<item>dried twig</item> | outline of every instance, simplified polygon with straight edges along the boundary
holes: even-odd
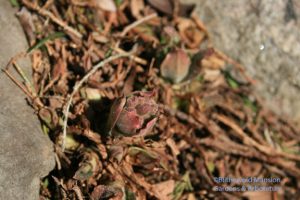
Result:
[[[280,152],[270,146],[262,145],[257,142],[249,136],[236,124],[231,120],[225,116],[220,114],[214,114],[213,117],[220,121],[234,130],[238,137],[240,137],[246,146],[247,145],[252,146],[256,148],[261,152],[271,157],[274,156],[280,156],[297,161],[300,161],[300,156],[283,152]]]
[[[95,73],[98,69],[102,67],[106,64],[111,62],[112,61],[122,57],[130,57],[133,53],[133,51],[132,51],[128,53],[119,54],[114,56],[112,56],[102,61],[93,67],[79,82],[75,85],[71,94],[67,102],[66,109],[64,110],[64,114],[63,133],[63,138],[62,147],[62,151],[64,151],[65,147],[65,141],[67,132],[66,132],[68,120],[68,116],[73,97],[78,91],[83,84],[84,83],[86,82],[91,75]]]
[[[76,186],[73,186],[72,190],[74,191],[78,199],[79,200],[83,200],[84,199],[81,191],[79,187],[75,185]]]
[[[28,92],[26,88],[24,88],[24,86],[17,81],[8,71],[9,70],[3,69],[3,72],[18,86],[32,101],[33,97],[29,92]]]
[[[130,30],[139,25],[143,23],[156,17],[157,17],[157,13],[154,13],[152,14],[140,19],[125,27],[120,36],[123,38]],[[116,50],[119,47],[120,41],[118,41],[115,46]]]
[[[204,121],[206,119],[202,119],[199,121],[203,122],[203,124],[202,124],[197,121],[192,117],[187,114],[184,113],[178,110],[173,109],[167,106],[168,105],[159,104],[159,107],[170,114],[172,116],[177,117],[182,120],[187,122],[197,127],[198,128],[203,128]]]
[[[34,88],[31,82],[27,77],[23,71],[16,62],[13,62],[13,66],[14,66],[16,70],[23,79],[25,83],[25,85],[30,93],[34,95],[32,96],[36,96],[36,93]]]
[[[139,25],[143,23],[156,17],[157,17],[157,13],[154,13],[152,14],[140,19],[125,27],[121,34],[121,37],[124,37],[130,30]]]
[[[144,59],[137,56],[132,56],[132,58],[135,62],[140,64],[143,65],[147,65],[148,61],[147,63],[147,60]],[[127,52],[122,49],[118,47],[115,47],[114,50],[119,53],[125,53]]]

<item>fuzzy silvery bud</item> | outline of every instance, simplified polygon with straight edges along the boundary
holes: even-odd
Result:
[[[175,49],[167,54],[160,66],[161,74],[163,77],[171,81],[176,84],[177,83],[181,82],[188,74],[191,63],[191,61],[188,55],[184,50],[180,49]]]

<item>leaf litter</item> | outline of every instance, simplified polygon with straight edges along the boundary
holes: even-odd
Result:
[[[247,76],[242,66],[212,46],[209,34],[205,26],[192,12],[194,5],[186,5],[176,0],[94,0],[90,1],[80,0],[38,1],[21,0],[11,2],[22,10],[18,15],[31,48],[13,58],[4,71],[25,93],[40,119],[43,130],[54,143],[57,167],[41,182],[40,199],[138,199],[171,199],[221,199],[260,198],[285,199],[299,196],[300,165],[299,144],[300,140],[298,128],[286,118],[277,115],[266,108],[264,103],[253,91],[253,80]],[[234,178],[257,177],[263,178],[276,177],[282,180],[276,185],[282,188],[277,192],[261,193],[214,191],[215,186],[243,186],[243,183],[216,183],[213,177],[230,177]],[[9,68],[20,56],[29,56],[32,61],[32,84],[23,73],[20,65],[17,70],[22,78],[22,82],[12,76]],[[111,134],[112,129],[120,134]],[[270,186],[262,182],[260,186]],[[121,134],[125,129],[127,134]]]

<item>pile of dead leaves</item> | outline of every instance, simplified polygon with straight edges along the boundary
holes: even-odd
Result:
[[[255,198],[256,193],[246,192],[215,192],[215,186],[241,186],[246,184],[240,183],[216,183],[213,177],[225,177],[242,178],[249,177],[268,178],[273,177],[281,179],[276,185],[281,187],[279,191],[265,194],[264,198],[285,199],[299,195],[299,182],[300,178],[299,131],[287,121],[267,110],[259,99],[251,90],[251,79],[246,76],[241,66],[211,46],[209,34],[200,20],[192,14],[193,5],[184,5],[178,1],[160,0],[23,0],[18,3],[20,10],[17,14],[26,34],[30,47],[25,54],[31,58],[33,73],[32,83],[24,76],[24,85],[19,85],[26,93],[41,120],[44,132],[49,135],[55,146],[57,166],[50,174],[42,180],[40,195],[41,199],[155,199],[167,200],[220,198],[224,199]],[[145,136],[115,137],[108,135],[106,128],[111,105],[116,98],[129,95],[134,91],[156,91],[155,99],[159,106],[158,119],[151,133]],[[99,65],[96,71],[87,75],[100,62],[121,54],[125,57],[112,60],[104,65]],[[12,60],[12,63],[20,73],[20,67]],[[262,186],[270,186],[269,183],[261,183]],[[229,66],[234,66],[232,71],[227,70]],[[63,134],[65,128],[66,138]]]

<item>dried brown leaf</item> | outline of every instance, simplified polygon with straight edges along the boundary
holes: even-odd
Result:
[[[155,190],[161,194],[161,197],[165,200],[172,200],[172,193],[175,187],[175,181],[173,180],[169,180],[167,181],[161,182],[154,185],[153,186],[154,190]]]
[[[95,187],[91,194],[91,196],[92,200],[96,200],[103,199],[111,198],[116,195],[119,191],[115,188],[110,186],[103,185],[99,185]]]
[[[35,43],[36,39],[35,31],[36,31],[33,21],[33,18],[31,13],[25,8],[27,7],[22,7],[22,8],[17,14],[18,17],[26,35],[30,45],[33,45]]]

